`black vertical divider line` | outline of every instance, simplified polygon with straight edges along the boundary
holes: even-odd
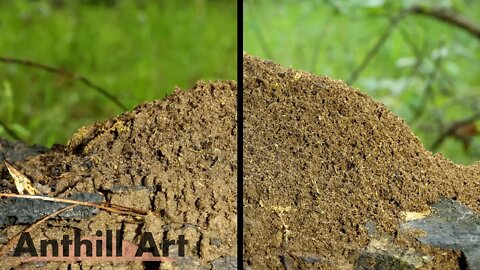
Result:
[[[237,269],[243,269],[243,191],[243,143],[244,145],[243,136],[243,0],[237,0]]]

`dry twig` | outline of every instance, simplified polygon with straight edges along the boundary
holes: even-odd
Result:
[[[448,24],[453,25],[465,31],[474,36],[478,39],[480,39],[480,27],[479,27],[460,15],[452,11],[444,9],[438,8],[429,8],[425,7],[415,6],[408,10],[409,13],[422,15],[439,20],[440,21]]]
[[[134,216],[138,217],[139,216],[144,216],[148,214],[148,211],[141,210],[127,207],[113,204],[96,203],[80,201],[63,198],[49,197],[45,196],[31,195],[25,195],[6,193],[0,193],[0,197],[15,198],[23,198],[30,199],[47,201],[54,202],[71,204],[85,206],[93,207],[110,212],[114,213]]]
[[[144,216],[148,214],[148,212],[143,210],[135,209],[123,206],[111,204],[106,205],[98,203],[86,202],[73,200],[62,198],[48,197],[44,196],[30,195],[13,194],[5,193],[0,193],[0,197],[21,198],[39,200],[62,203],[73,204],[58,210],[36,222],[29,226],[26,230],[21,232],[28,232],[32,230],[39,225],[49,219],[56,216],[61,213],[68,210],[80,205],[93,207],[114,213],[134,216],[135,217]],[[19,233],[8,241],[7,244],[0,249],[0,257],[9,250],[21,233]]]
[[[8,241],[0,250],[0,257],[1,257],[13,246],[14,242],[16,242],[23,232],[24,233],[29,232],[36,228],[38,226],[43,223],[49,219],[54,217],[60,214],[77,206],[78,205],[72,205],[65,207],[58,210],[48,215],[32,224],[27,228],[14,236],[10,239]]]
[[[39,69],[52,73],[58,74],[67,77],[74,79],[79,81],[98,92],[116,104],[120,108],[125,111],[127,110],[127,107],[114,96],[107,91],[103,88],[95,84],[91,81],[85,77],[79,74],[58,68],[53,67],[27,60],[13,58],[0,56],[0,62],[11,64],[15,64]]]
[[[436,8],[428,8],[416,6],[402,11],[392,18],[389,25],[384,33],[380,37],[364,58],[357,68],[352,73],[346,84],[350,85],[354,83],[360,74],[367,66],[383,45],[400,21],[410,15],[423,15],[457,27],[476,37],[478,39],[480,39],[480,27],[479,27],[460,15],[448,10]]]

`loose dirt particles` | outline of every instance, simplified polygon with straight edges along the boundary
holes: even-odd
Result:
[[[72,264],[70,269],[165,269],[210,269],[213,264],[221,265],[217,260],[236,256],[236,166],[236,83],[231,81],[210,83],[199,82],[189,91],[178,91],[164,100],[151,102],[138,106],[134,110],[104,122],[80,129],[71,139],[67,146],[57,146],[47,153],[34,157],[23,163],[16,164],[25,175],[51,188],[50,196],[62,197],[81,192],[99,192],[104,195],[107,202],[152,212],[141,222],[128,217],[103,211],[87,220],[51,220],[31,233],[34,243],[38,244],[40,239],[62,239],[63,234],[73,235],[73,228],[82,229],[82,236],[94,236],[97,230],[123,230],[124,240],[138,244],[141,232],[151,232],[157,243],[165,239],[178,239],[178,235],[183,234],[188,242],[184,258],[178,257],[176,262],[160,263],[131,262],[127,263],[98,263],[84,262]],[[35,269],[39,267],[46,269],[67,269],[67,263],[27,263],[22,265],[10,252],[2,258],[2,269]],[[0,231],[0,239],[2,244],[26,226],[11,226]],[[175,249],[169,255],[175,257]]]
[[[480,202],[478,198],[480,179],[480,164],[467,167],[456,165],[440,155],[434,155],[426,150],[404,122],[385,107],[357,90],[338,81],[288,68],[244,54],[243,64],[245,167],[244,174],[244,246],[246,262],[254,269],[351,269],[360,251],[372,240],[367,231],[367,224],[374,224],[379,234],[391,235],[399,245],[406,239],[397,232],[402,218],[402,211],[423,211],[428,209],[429,205],[443,197],[455,199],[475,210],[480,211]],[[458,254],[420,245],[410,239],[404,245],[416,247],[436,257],[423,269],[458,269]]]

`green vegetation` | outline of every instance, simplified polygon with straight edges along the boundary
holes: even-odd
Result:
[[[199,0],[191,1],[116,1],[112,0],[96,1],[76,1],[58,0],[46,1],[9,0],[0,2],[0,56],[25,59],[79,73],[108,91],[131,109],[141,102],[163,98],[173,91],[175,85],[188,89],[198,80],[236,79],[237,62],[236,49],[236,1]],[[50,146],[54,143],[65,143],[78,128],[98,120],[103,120],[123,112],[118,106],[94,90],[75,80],[41,70],[10,64],[0,63],[0,120],[12,129],[25,142]],[[4,128],[0,127],[0,137],[9,137]]]
[[[480,2],[463,0],[421,1],[410,0],[398,1],[368,0],[329,1],[281,1],[265,0],[261,1],[245,0],[244,5],[244,49],[251,54],[273,60],[279,63],[348,82],[385,104],[392,110],[406,120],[428,149],[441,152],[458,163],[468,164],[480,159],[480,139],[474,125],[480,130],[480,86],[479,79],[480,39],[447,22],[417,14],[408,14],[395,25],[390,27],[391,23],[400,12],[418,4],[428,12],[434,10],[447,10],[467,19],[476,27],[480,27]],[[462,120],[469,120],[457,136],[452,131],[436,149],[431,145],[455,123]],[[355,79],[351,77],[365,59],[371,60]],[[384,34],[387,38],[369,58],[369,53]],[[468,149],[463,147],[462,132],[471,137]]]

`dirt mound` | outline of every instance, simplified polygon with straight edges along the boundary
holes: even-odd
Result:
[[[294,269],[307,269],[352,267],[364,247],[372,240],[370,231],[376,231],[378,235],[393,235],[396,242],[400,242],[398,231],[403,211],[422,211],[428,209],[428,205],[443,197],[455,199],[478,211],[480,207],[478,198],[480,178],[480,168],[478,164],[470,167],[457,166],[440,155],[434,156],[426,150],[403,121],[393,114],[383,105],[341,82],[288,68],[244,54],[243,65],[245,162],[244,166],[245,256],[246,262],[255,269],[282,269],[290,267]],[[449,268],[440,254],[431,262],[430,266],[437,264]],[[446,261],[458,266],[456,257]]]
[[[164,100],[147,103],[139,106],[132,111],[109,120],[80,129],[65,147],[58,146],[53,150],[16,165],[24,173],[39,182],[51,188],[50,196],[63,197],[78,193],[100,192],[107,202],[152,212],[157,215],[148,215],[144,222],[103,211],[87,220],[51,220],[32,232],[33,243],[38,243],[38,239],[62,239],[63,234],[73,235],[73,228],[82,229],[82,236],[93,236],[97,230],[121,230],[125,240],[138,244],[140,235],[145,232],[151,232],[155,240],[177,239],[177,235],[184,235],[188,243],[185,255],[173,263],[162,263],[161,269],[169,264],[184,269],[203,269],[224,263],[218,261],[236,254],[236,82],[199,83],[190,91],[178,91]],[[1,231],[0,239],[8,239],[25,226],[11,226]],[[117,264],[128,266],[124,269],[142,269],[155,263],[130,262]],[[20,263],[9,254],[1,259],[4,266],[17,267]],[[47,263],[44,269],[66,269],[65,263]],[[43,263],[25,264],[25,269],[36,268]],[[83,262],[81,266],[86,267],[96,264]],[[175,249],[169,255],[175,256]]]

